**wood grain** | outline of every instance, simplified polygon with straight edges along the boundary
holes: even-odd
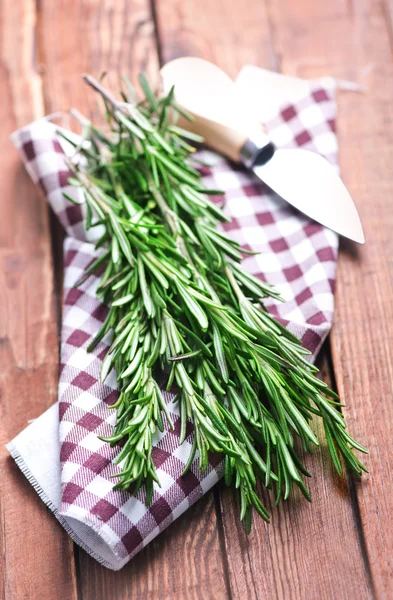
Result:
[[[20,472],[4,447],[27,424],[28,420],[36,417],[55,401],[57,392],[57,330],[53,309],[53,283],[47,207],[22,167],[18,154],[13,149],[8,137],[14,129],[43,114],[41,82],[34,65],[34,33],[36,20],[35,3],[29,0],[18,2],[7,0],[2,2],[0,13],[1,64],[0,69],[0,108],[2,132],[2,143],[0,147],[0,161],[2,172],[0,183],[1,218],[0,225],[0,505],[0,597],[5,599],[40,598],[50,600],[57,597],[58,589],[64,590],[63,598],[76,599],[76,582],[71,542],[54,518],[48,518],[48,512],[29,483]]]
[[[201,0],[197,2],[177,0],[156,0],[157,27],[162,58],[163,63],[181,56],[195,56],[209,60],[224,69],[230,76],[235,76],[243,65],[251,62],[277,71],[279,60],[273,45],[265,1],[249,0],[240,3],[233,0],[217,0],[213,1]]]
[[[158,81],[158,55],[150,6],[148,0],[114,1],[84,0],[80,2],[42,0],[40,4],[40,59],[41,69],[44,74],[44,97],[47,112],[66,110],[73,105],[93,118],[98,118],[97,99],[81,80],[80,75],[86,71],[98,77],[103,70],[108,71],[107,81],[113,92],[118,90],[121,75],[126,75],[136,84],[139,72],[146,71],[153,83]],[[84,600],[131,597],[140,599],[151,598],[187,598],[208,597],[210,593],[220,600],[227,597],[223,561],[217,527],[213,493],[210,493],[196,506],[174,524],[120,572],[113,573],[102,567],[81,550],[77,549],[80,597]]]
[[[237,522],[238,506],[229,490],[222,494],[221,506],[229,568],[230,587],[233,598],[368,598],[372,593],[372,584],[369,579],[367,557],[363,557],[362,540],[356,507],[350,492],[352,484],[345,478],[337,478],[333,472],[324,446],[306,464],[315,477],[310,484],[313,501],[312,507],[300,498],[295,498],[278,509],[272,509],[272,523],[270,528],[255,519],[252,535],[247,539]],[[269,3],[249,0],[245,3],[199,1],[198,5],[172,0],[157,3],[158,28],[163,58],[169,60],[183,54],[200,56],[212,60],[233,76],[242,64],[249,63],[293,73],[300,74],[294,64],[294,52],[308,36],[314,35],[302,57],[308,66],[320,68],[320,74],[331,72],[323,58],[313,51],[322,45],[317,39],[321,34],[320,24],[315,20],[321,12],[326,25],[324,42],[331,45],[338,65],[345,64],[345,47],[339,54],[328,33],[330,23],[339,24],[349,9],[340,2],[333,3],[291,2]],[[299,18],[295,24],[290,20],[295,12]],[[352,429],[358,434],[359,430],[352,422]],[[348,314],[346,323],[352,323]],[[351,304],[347,299],[348,311]]]
[[[158,65],[154,28],[148,0],[83,0],[79,2],[40,0],[40,11],[39,41],[41,69],[43,74],[45,107],[48,112],[67,111],[72,107],[76,107],[91,117],[98,117],[98,96],[89,90],[81,78],[82,73],[88,72],[96,77],[100,77],[102,73],[107,72],[106,83],[115,93],[120,87],[122,74],[128,77],[136,85],[138,74],[143,70],[153,82],[157,81]]]
[[[211,493],[206,495],[155,539],[120,572],[111,572],[101,566],[84,552],[80,552],[79,559],[83,600],[110,600],[127,598],[149,600],[170,600],[177,598],[184,600],[195,600],[204,599],[225,600],[230,598],[225,572],[225,559],[219,544],[214,497]]]
[[[276,23],[277,46],[289,71],[317,75],[322,68],[336,76],[361,82],[368,88],[365,94],[341,94],[339,98],[339,137],[343,177],[358,205],[365,229],[366,245],[362,248],[343,243],[337,283],[335,327],[332,336],[332,353],[338,388],[342,399],[346,404],[345,413],[350,426],[360,441],[369,447],[370,455],[367,461],[370,473],[355,489],[367,557],[377,598],[390,598],[393,594],[393,530],[389,525],[393,507],[391,479],[393,468],[393,385],[392,381],[393,362],[391,344],[393,333],[393,289],[392,268],[393,246],[392,236],[393,216],[392,194],[393,190],[392,166],[393,117],[391,107],[393,71],[391,3],[371,1],[346,3],[336,0],[327,4],[302,1],[292,5],[283,1],[272,3],[272,21]],[[312,14],[312,26],[304,27],[304,15],[307,10]],[[300,29],[303,33],[294,44],[294,33]],[[330,40],[334,29],[334,45]],[[311,48],[314,64],[310,63]]]

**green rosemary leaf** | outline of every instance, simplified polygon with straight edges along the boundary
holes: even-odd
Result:
[[[180,282],[177,282],[177,286],[180,294],[184,301],[186,306],[192,313],[200,324],[201,329],[205,331],[208,327],[209,323],[205,312],[194,298]]]
[[[192,122],[194,119],[191,114],[190,114],[186,111],[174,101],[172,103],[173,108],[178,112],[178,113],[189,121]]]
[[[150,146],[148,149],[156,158],[166,166],[170,173],[180,180],[188,183],[191,185],[195,185],[196,181],[196,178],[190,176],[185,169],[180,168],[173,162],[155,148]]]
[[[150,85],[146,76],[143,72],[139,76],[139,82],[144,93],[146,98],[150,104],[153,110],[157,112],[159,111],[158,103],[154,94],[151,89]]]
[[[134,258],[129,241],[126,236],[124,232],[121,228],[114,214],[111,211],[109,214],[110,219],[116,238],[112,239],[117,239],[120,247],[131,266],[134,266],[135,262]]]
[[[197,143],[202,143],[205,139],[201,136],[189,131],[175,125],[170,126],[170,131],[184,138],[188,139]]]
[[[101,370],[100,375],[100,379],[101,383],[104,383],[112,367],[113,359],[112,355],[108,352],[107,353],[103,361]]]
[[[201,354],[201,350],[195,350],[190,352],[176,356],[167,358],[170,361],[178,361],[183,360],[197,356]]]
[[[141,255],[138,255],[137,263],[139,279],[141,289],[145,308],[148,315],[151,316],[153,315],[153,303],[147,286],[143,261]]]
[[[131,133],[141,140],[145,140],[146,136],[140,127],[139,127],[128,118],[119,110],[114,113],[114,117]]]
[[[194,437],[191,450],[188,458],[183,470],[182,475],[183,476],[185,476],[190,469],[195,457],[197,446],[196,442],[196,438],[194,435]]]
[[[149,261],[147,256],[143,254],[141,256],[143,261],[149,270],[152,274],[157,280],[157,281],[164,289],[168,289],[169,285],[168,281],[162,273],[156,267],[151,261]]]
[[[144,348],[140,347],[134,358],[131,362],[127,368],[121,375],[121,379],[123,379],[127,377],[133,373],[140,365],[142,360],[143,354],[143,349]]]
[[[131,104],[136,104],[137,100],[135,90],[130,81],[127,77],[123,75],[122,78],[126,86],[128,94],[128,102]]]
[[[82,204],[79,202],[69,194],[65,192],[63,192],[63,195],[68,201],[77,206],[79,206]],[[87,230],[87,225],[86,228]],[[71,183],[70,185],[72,185]]]

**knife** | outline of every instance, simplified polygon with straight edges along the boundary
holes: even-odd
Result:
[[[364,243],[364,234],[356,207],[347,189],[328,161],[317,153],[301,149],[277,149],[268,137],[267,133],[259,121],[238,97],[236,85],[219,67],[205,60],[193,57],[186,57],[176,59],[166,64],[161,70],[164,89],[167,93],[175,85],[175,101],[193,117],[193,122],[181,118],[181,126],[194,133],[201,135],[208,146],[234,161],[241,163],[251,170],[275,192],[293,206],[314,220],[344,236],[359,243]]]

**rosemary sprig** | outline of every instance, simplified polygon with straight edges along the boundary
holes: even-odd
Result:
[[[135,97],[128,83],[124,102],[118,100],[89,75],[85,79],[104,99],[110,131],[104,133],[74,110],[83,127],[83,140],[76,148],[70,167],[73,173],[72,184],[83,187],[87,208],[87,228],[104,225],[104,234],[96,244],[102,254],[88,269],[87,276],[104,267],[98,294],[109,309],[106,319],[90,349],[109,332],[113,331],[113,341],[103,362],[101,380],[115,367],[120,393],[116,403],[117,421],[112,436],[106,439],[112,446],[124,441],[117,458],[121,471],[116,487],[136,491],[145,483],[147,504],[151,499],[154,481],[159,482],[152,458],[152,441],[157,429],[173,426],[159,383],[165,373],[167,391],[175,390],[181,418],[180,444],[185,440],[187,419],[194,425],[193,447],[184,472],[189,469],[197,452],[201,471],[207,470],[210,451],[223,453],[225,481],[240,490],[241,518],[250,529],[252,506],[267,521],[269,514],[256,493],[257,480],[275,489],[277,501],[288,497],[293,483],[310,499],[302,475],[309,476],[294,448],[297,439],[307,453],[319,442],[309,424],[313,414],[323,419],[327,442],[335,468],[342,473],[340,454],[358,476],[365,468],[351,450],[367,451],[348,434],[335,393],[315,376],[316,368],[307,362],[308,351],[264,309],[263,298],[279,296],[271,286],[243,271],[240,265],[244,252],[240,245],[217,229],[217,224],[228,220],[222,210],[209,199],[198,172],[190,163],[193,149],[188,143],[197,139],[174,124],[174,116],[180,111],[173,99],[173,90],[164,98],[156,98],[143,75],[140,81],[146,97],[140,104],[130,104],[126,99]]]

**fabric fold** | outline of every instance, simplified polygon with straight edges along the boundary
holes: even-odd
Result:
[[[166,400],[175,425],[174,431],[166,430],[155,439],[153,456],[162,487],[155,485],[152,503],[146,508],[143,489],[135,496],[123,491],[113,491],[113,477],[120,469],[113,463],[118,450],[99,440],[97,436],[110,434],[116,416],[110,406],[117,397],[116,377],[113,371],[103,385],[99,381],[100,367],[110,339],[105,337],[91,354],[86,350],[106,315],[106,308],[96,296],[98,278],[92,275],[79,287],[74,286],[97,255],[91,235],[86,236],[83,224],[84,212],[82,192],[68,184],[69,175],[66,158],[72,153],[72,147],[49,121],[43,119],[15,132],[12,138],[33,180],[40,186],[67,233],[64,246],[64,288],[61,342],[61,358],[58,405],[51,408],[19,434],[7,447],[24,474],[73,539],[102,564],[116,570],[120,568],[216,483],[222,475],[220,457],[213,456],[206,474],[199,473],[197,457],[186,477],[181,475],[192,444],[192,427],[184,444],[179,445],[179,417],[177,407],[168,393]],[[207,188],[217,187],[225,191],[227,212],[233,220],[223,226],[227,233],[248,248],[261,254],[247,257],[243,262],[244,269],[274,284],[285,300],[282,304],[269,300],[268,309],[297,336],[315,357],[331,326],[334,306],[333,294],[338,244],[336,234],[311,221],[291,207],[260,182],[254,175],[203,149],[200,157],[211,165],[201,170]],[[334,130],[336,107],[334,82],[330,79],[311,81],[289,78],[253,67],[246,67],[240,75],[237,85],[246,105],[248,97],[265,123],[273,142],[279,147],[301,147],[318,152],[337,166],[337,142]],[[82,205],[76,207],[64,195],[64,191]],[[266,90],[271,90],[272,99],[267,100]],[[75,135],[62,130],[67,137]]]

